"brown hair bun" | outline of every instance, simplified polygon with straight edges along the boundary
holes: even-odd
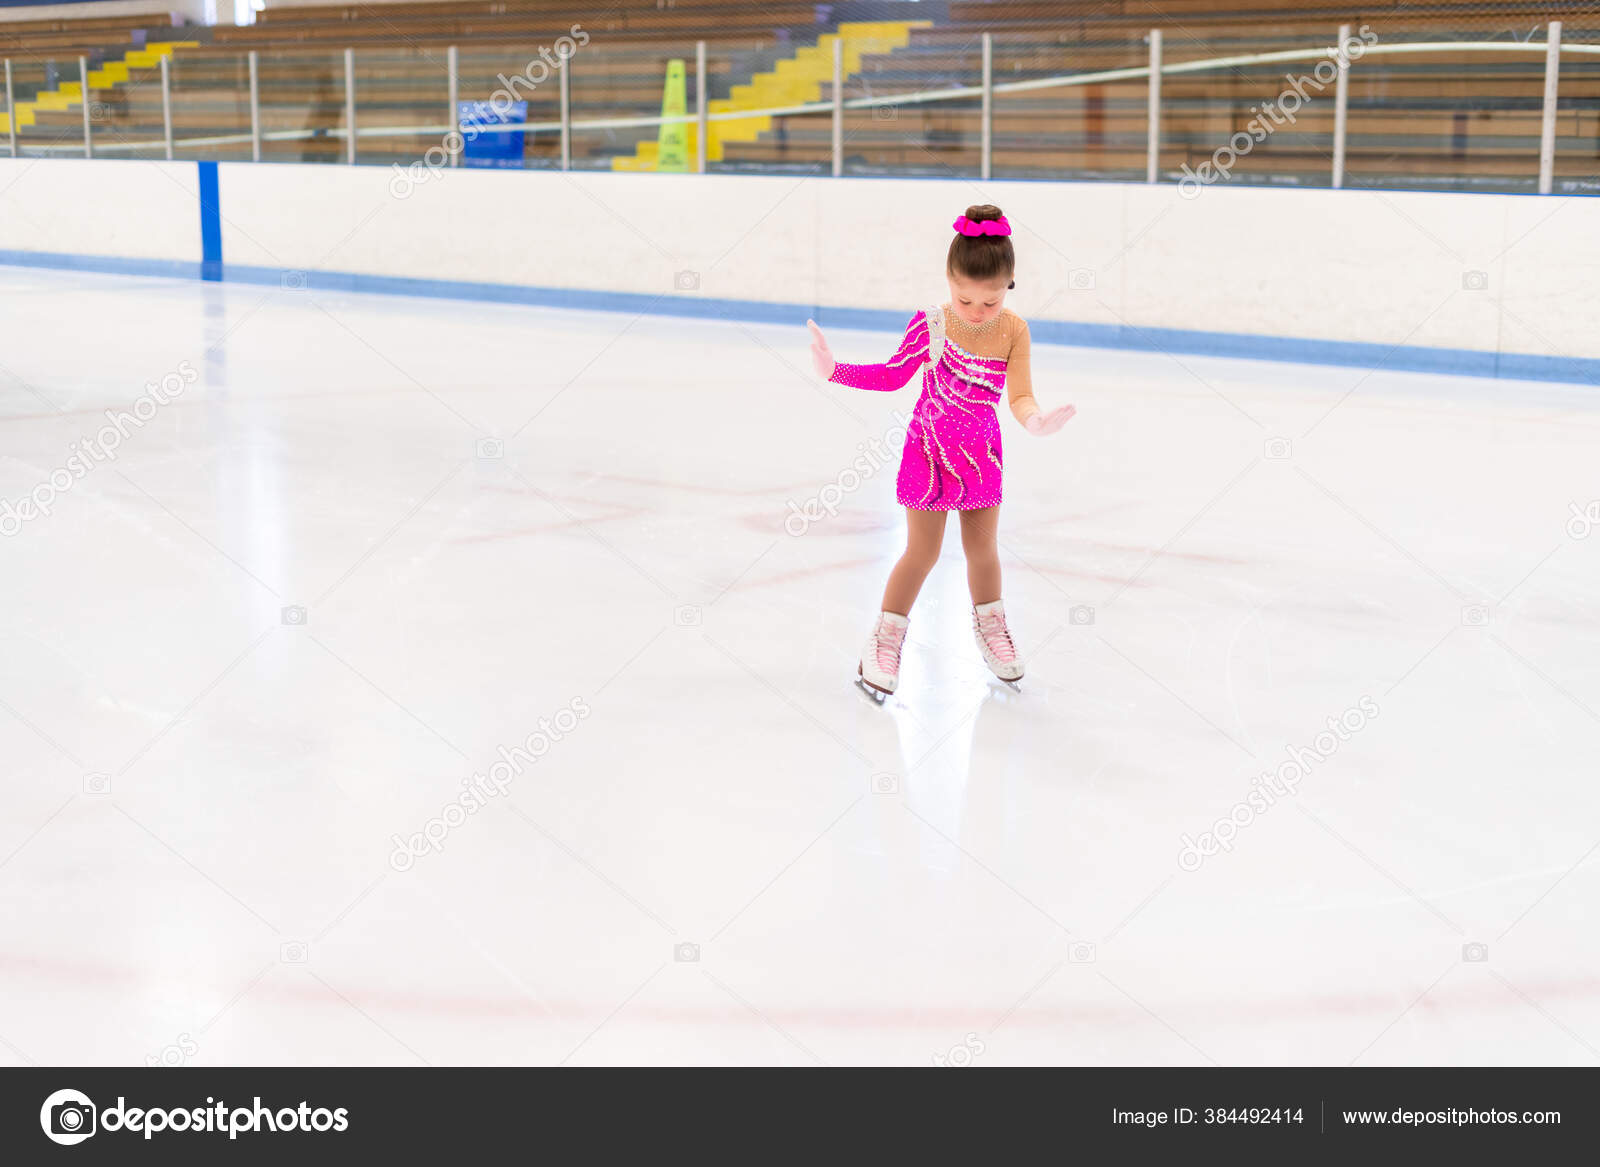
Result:
[[[1015,255],[1010,236],[968,236],[957,233],[951,242],[947,256],[947,274],[981,282],[1002,280],[1013,281],[1015,266]],[[980,204],[967,207],[965,217],[974,222],[994,221],[1004,217],[999,207],[989,204]]]

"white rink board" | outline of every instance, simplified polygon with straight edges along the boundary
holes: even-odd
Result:
[[[673,295],[676,272],[696,272],[700,298],[901,311],[940,295],[951,220],[971,202],[995,201],[1013,223],[1019,258],[1016,310],[1037,320],[1366,343],[1600,358],[1600,335],[1591,326],[1600,298],[1600,201],[1443,193],[1208,188],[1189,200],[1171,185],[568,173],[435,171],[421,184],[400,179],[391,168],[224,165],[220,168],[226,261],[246,265],[649,295]],[[1075,288],[1074,270],[1093,272],[1093,288]],[[1515,346],[1496,339],[1514,328]],[[1478,270],[1487,286],[1470,287]]]
[[[486,285],[616,296],[624,311],[671,310],[683,298],[809,311],[813,307],[903,313],[942,294],[942,261],[951,219],[973,200],[999,202],[1015,226],[1020,268],[1012,305],[1032,320],[1124,330],[1175,330],[1176,334],[1365,343],[1377,362],[1394,347],[1596,360],[1600,352],[1600,200],[1440,193],[1208,188],[1190,200],[1168,185],[653,175],[443,170],[418,183],[384,167],[220,164],[223,262],[236,272],[314,271],[425,283],[440,294],[478,295]],[[0,252],[79,256],[189,264],[201,258],[196,166],[191,163],[0,159]],[[698,287],[679,290],[679,273],[692,273]]]
[[[194,163],[104,160],[4,158],[0,160],[0,252],[9,250],[131,259],[199,262],[201,255],[197,168]]]

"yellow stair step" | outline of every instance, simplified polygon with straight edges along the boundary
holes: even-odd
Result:
[[[859,72],[864,56],[891,52],[908,44],[912,28],[930,27],[930,20],[894,22],[845,22],[836,33],[822,34],[814,45],[802,46],[789,56],[775,62],[772,69],[752,76],[749,82],[732,86],[729,98],[708,101],[708,112],[723,113],[820,102],[825,82],[831,91],[833,43],[842,42],[841,64],[846,78]],[[752,142],[771,129],[772,116],[757,115],[709,123],[708,129],[707,161],[722,161],[725,142]],[[612,169],[620,171],[646,171],[654,169],[658,153],[656,140],[640,141],[633,155],[613,158]],[[694,155],[697,126],[689,125],[689,152]]]
[[[149,43],[144,50],[131,50],[119,61],[106,62],[100,68],[89,71],[87,80],[91,89],[110,87],[129,82],[129,67],[148,68],[157,66],[163,57],[170,57],[176,48],[199,48],[199,42],[181,41]],[[83,103],[83,82],[79,80],[62,81],[55,89],[39,92],[33,101],[16,103],[17,123],[19,128],[36,124],[35,111],[66,112]],[[10,133],[10,116],[0,113],[0,132]]]

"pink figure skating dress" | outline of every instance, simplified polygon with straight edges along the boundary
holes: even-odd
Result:
[[[994,406],[1006,395],[1007,368],[1015,375],[1009,405],[1019,419],[1034,411],[1028,367],[1028,334],[1025,322],[1005,309],[996,332],[975,346],[1000,348],[1005,356],[983,356],[966,349],[944,334],[948,313],[939,307],[915,312],[896,353],[884,364],[850,364],[838,361],[830,380],[838,384],[875,391],[892,391],[903,387],[920,368],[923,388],[912,412],[897,480],[897,501],[905,507],[921,510],[969,510],[996,506],[1001,502],[1003,462],[1001,435]]]

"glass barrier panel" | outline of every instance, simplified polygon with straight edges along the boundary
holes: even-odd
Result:
[[[259,97],[263,138],[262,161],[318,163],[341,163],[345,161],[345,140],[328,132],[344,127],[344,63],[342,51],[300,51],[262,50],[259,54]]]
[[[1276,185],[1327,187],[1331,178],[1337,68],[1333,61],[1317,55],[1337,41],[1337,26],[1323,28],[1246,21],[1162,29],[1163,65],[1225,60],[1233,63],[1193,72],[1163,74],[1161,95],[1162,117],[1158,177],[1163,182],[1177,181],[1193,192],[1207,186]],[[1248,59],[1277,52],[1297,54],[1292,59],[1263,61]],[[1140,44],[1147,57],[1148,43]]]
[[[1560,64],[1552,193],[1572,195],[1600,195],[1600,55],[1563,53]],[[1591,17],[1573,20],[1563,26],[1563,44],[1600,45],[1600,22]]]
[[[976,95],[926,102],[893,102],[845,111],[843,123],[843,172],[847,175],[906,175],[970,177],[980,174],[981,97]],[[869,40],[863,45],[847,47],[845,98],[881,99],[981,85],[981,39],[967,30],[914,29],[907,44]]]
[[[683,70],[685,113],[695,110],[695,44],[649,42],[629,44],[597,39],[579,51],[570,66],[571,117],[573,121],[571,166],[576,170],[657,171],[661,139],[659,126],[612,126],[583,124],[619,119],[649,118],[661,116],[669,66],[675,63]],[[688,168],[696,164],[693,131],[686,129],[682,139]]]
[[[64,83],[76,83],[80,74],[75,56],[72,60],[30,59],[12,58],[13,84],[17,102],[18,144],[21,156],[81,157],[83,152],[82,106],[69,102],[69,92],[62,89]]]
[[[126,66],[126,80],[121,80],[123,70],[108,70],[99,78],[91,76],[92,95],[91,114],[95,156],[122,159],[161,159],[165,157],[162,109],[160,67],[156,66]],[[120,64],[123,53],[116,53],[112,59]]]
[[[1148,49],[1142,36],[1086,30],[1008,30],[994,35],[992,78],[997,90],[993,106],[992,174],[997,178],[1143,179],[1145,172],[1147,129],[1147,78],[1112,80],[1014,93],[1004,92],[1005,85],[1068,75],[1103,73],[1148,64]]]
[[[707,114],[732,114],[745,110],[796,105],[831,100],[832,80],[831,49],[824,54],[815,44],[784,35],[712,41],[707,46]],[[707,171],[769,173],[786,170],[795,119],[781,116],[726,117],[708,121]],[[697,88],[692,45],[687,60],[687,111],[695,113]],[[686,140],[690,167],[694,165],[698,127],[691,124]],[[826,168],[829,155],[824,151],[821,161]]]
[[[172,116],[175,158],[233,161],[251,161],[248,59],[243,53],[177,49],[169,62]],[[139,86],[141,125],[149,124],[157,141],[163,136],[159,69],[150,71],[154,80]]]
[[[515,102],[526,101],[526,121],[542,128],[523,131],[520,162],[515,158],[496,158],[512,140],[468,125],[464,133],[464,149],[484,156],[483,165],[516,165],[528,169],[557,169],[560,165],[560,80],[558,68],[579,68],[587,49],[569,40],[573,57],[563,65],[557,49],[569,46],[547,40],[542,44],[531,42],[503,45],[463,45],[459,47],[458,88],[459,101],[488,103],[491,119],[497,119],[497,111],[509,111]],[[464,157],[463,164],[478,165],[476,160]]]
[[[1536,192],[1544,71],[1544,52],[1508,49],[1505,53],[1472,50],[1365,56],[1351,65],[1345,186],[1357,188]],[[1482,41],[1527,42],[1528,34],[1482,28],[1470,29],[1375,19],[1370,24],[1379,46],[1425,42]]]
[[[355,50],[357,163],[386,165],[445,159],[444,140],[450,125],[447,48],[441,45],[416,45]]]

